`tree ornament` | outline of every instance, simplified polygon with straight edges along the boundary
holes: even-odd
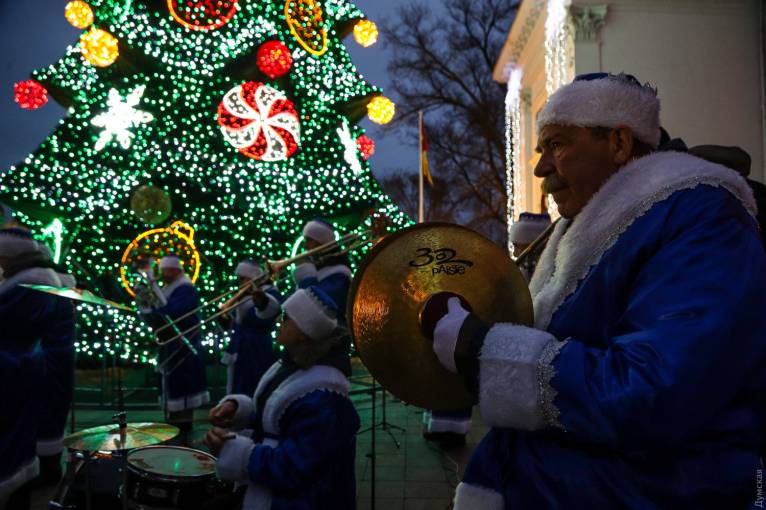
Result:
[[[299,117],[294,105],[281,91],[258,82],[248,82],[230,90],[224,97],[218,108],[218,122],[226,140],[243,154],[253,159],[270,162],[282,161],[288,159],[297,151],[300,141],[300,124]]]
[[[344,158],[351,168],[355,175],[359,175],[363,172],[363,168],[359,160],[358,147],[357,149],[356,141],[352,136],[348,120],[344,118],[342,126],[336,130],[344,149]]]
[[[292,55],[286,45],[280,41],[270,41],[265,43],[259,48],[256,58],[257,64],[260,70],[271,79],[282,77],[288,73],[293,63]]]
[[[130,92],[124,101],[117,89],[110,89],[107,103],[109,107],[107,111],[98,115],[91,120],[91,125],[104,128],[97,141],[95,147],[96,151],[100,151],[115,138],[123,149],[128,149],[131,145],[134,134],[128,130],[150,122],[154,119],[152,114],[135,108],[144,94],[145,86],[141,85]]]
[[[365,161],[369,160],[375,153],[375,141],[365,135],[362,135],[357,138],[357,145],[362,154]]]
[[[91,28],[88,32],[83,33],[80,39],[80,46],[83,57],[92,64],[98,67],[107,67],[116,61],[119,55],[118,40],[108,32],[104,30],[95,28]]]
[[[45,105],[48,100],[48,93],[46,89],[42,84],[35,80],[29,79],[14,84],[14,100],[19,104],[22,109],[32,110],[37,109]]]
[[[229,22],[237,12],[238,8],[238,0],[167,0],[169,10],[174,19],[183,26],[193,30],[213,30],[221,27]]]
[[[372,20],[363,19],[356,23],[354,27],[354,37],[357,43],[366,48],[375,44],[378,39],[379,33],[377,25]]]
[[[324,25],[323,12],[321,5],[317,0],[287,0],[285,7],[285,18],[292,34],[303,48],[310,53],[316,56],[321,56],[325,54],[327,50],[327,30]]]
[[[200,273],[200,255],[194,241],[194,228],[182,221],[177,221],[168,227],[152,229],[142,233],[131,242],[125,250],[121,259],[120,272],[121,280],[124,288],[131,296],[136,297],[133,288],[138,281],[134,273],[139,262],[150,260],[158,260],[167,255],[173,254],[179,257],[185,273],[195,283]]]
[[[130,201],[130,206],[133,213],[142,221],[147,224],[156,225],[165,221],[170,215],[172,206],[170,196],[163,190],[151,185],[143,185],[133,192]]]
[[[94,14],[92,9],[87,2],[80,0],[74,0],[67,3],[65,9],[65,17],[70,24],[76,28],[85,29],[89,27],[94,21]]]
[[[388,124],[394,117],[396,110],[395,105],[391,100],[384,96],[377,96],[368,103],[368,116],[371,121],[380,125]]]

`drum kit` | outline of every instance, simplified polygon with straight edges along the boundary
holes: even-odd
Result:
[[[114,508],[125,510],[153,510],[200,509],[205,502],[231,492],[233,487],[216,479],[216,458],[205,452],[189,448],[162,444],[174,438],[179,432],[178,428],[163,423],[127,423],[125,412],[114,415],[119,423],[86,429],[66,437],[63,441],[70,454],[65,474],[47,508],[63,510]]]

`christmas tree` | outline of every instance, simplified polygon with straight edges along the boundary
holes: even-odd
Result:
[[[68,48],[63,59],[16,86],[16,99],[23,108],[43,106],[49,95],[69,109],[66,117],[35,153],[0,177],[0,200],[14,208],[17,216],[53,245],[54,256],[87,287],[114,300],[131,301],[134,266],[139,259],[173,253],[181,255],[187,271],[207,298],[230,286],[234,266],[242,258],[284,259],[300,249],[300,228],[312,217],[326,217],[344,231],[364,228],[363,211],[374,210],[402,224],[405,220],[381,193],[367,162],[374,145],[356,124],[365,114],[381,125],[394,116],[394,105],[356,72],[343,41],[350,33],[364,47],[375,42],[377,29],[356,6],[343,0],[93,0],[88,3],[78,0],[67,3],[65,14],[70,23],[84,31],[77,44]],[[90,356],[119,355],[134,362],[152,359],[151,334],[137,317],[108,309],[80,306],[79,352]]]

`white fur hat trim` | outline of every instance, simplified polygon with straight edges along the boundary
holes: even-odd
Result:
[[[243,261],[238,264],[235,272],[236,276],[245,278],[254,279],[259,278],[266,274],[264,270],[258,265],[252,262],[247,261]]]
[[[169,255],[161,258],[159,266],[161,270],[164,269],[178,269],[182,270],[183,268],[181,264],[180,260],[177,256]]]
[[[295,323],[302,332],[311,338],[317,340],[323,339],[331,335],[337,326],[337,320],[329,316],[328,311],[319,300],[311,295],[312,294],[304,289],[299,289],[282,304],[282,308]]]
[[[303,230],[303,237],[312,239],[323,244],[329,243],[335,241],[335,234],[333,229],[328,225],[320,221],[312,220],[306,224]]]
[[[631,128],[635,137],[653,148],[657,148],[660,140],[660,103],[655,90],[647,86],[640,86],[615,77],[606,77],[600,79],[576,81],[562,87],[551,95],[538,116],[538,133],[544,126],[553,124],[569,126],[614,128],[623,126]]]

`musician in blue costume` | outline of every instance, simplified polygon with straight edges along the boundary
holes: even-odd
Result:
[[[351,510],[355,508],[355,438],[359,425],[359,418],[348,396],[349,386],[346,369],[347,352],[337,326],[338,309],[328,294],[315,286],[295,292],[282,306],[286,316],[280,330],[279,341],[285,348],[285,357],[270,368],[261,381],[254,396],[229,395],[210,413],[213,425],[235,429],[254,429],[252,436],[232,434],[221,428],[214,428],[207,435],[206,442],[218,459],[217,473],[221,479],[248,483],[242,506],[244,510],[278,509],[287,510],[330,508],[337,510]]]
[[[51,326],[50,333],[43,337],[41,343],[44,360],[44,378],[42,382],[43,391],[36,449],[40,464],[40,473],[34,484],[42,486],[57,483],[62,476],[61,458],[64,448],[63,441],[66,431],[67,419],[71,408],[74,395],[75,345],[75,302],[61,299],[59,303],[60,311],[56,314],[57,322]],[[71,274],[57,273],[61,287],[73,288],[77,285],[75,279]],[[45,245],[39,246],[46,260],[51,261],[50,252]]]
[[[534,174],[544,179],[544,190],[553,195],[563,219],[556,226],[530,284],[535,310],[534,328],[513,324],[485,324],[453,299],[434,333],[434,349],[444,367],[460,374],[477,395],[483,420],[492,428],[475,451],[456,494],[455,509],[722,509],[744,508],[758,503],[759,449],[765,418],[766,366],[766,260],[755,220],[756,208],[750,188],[734,171],[684,153],[658,151],[660,104],[655,90],[626,75],[597,74],[580,77],[552,95],[538,116],[540,160]]]
[[[36,444],[41,402],[45,390],[42,386],[45,372],[45,363],[41,346],[43,341],[57,334],[55,328],[71,315],[71,304],[55,296],[18,286],[24,284],[60,286],[60,280],[43,256],[29,231],[19,228],[0,229],[0,267],[2,274],[0,285],[0,394],[3,410],[0,416],[0,506],[10,510],[29,508],[29,483],[38,473],[39,465],[36,453]]]
[[[305,262],[297,266],[294,272],[294,279],[299,288],[306,288],[310,286],[315,286],[320,288],[332,298],[338,309],[338,321],[341,326],[346,326],[346,308],[352,273],[350,268],[348,259],[346,255],[342,254],[323,258],[318,264],[311,262]],[[336,238],[336,232],[331,224],[321,219],[315,219],[308,222],[303,228],[304,245],[307,251],[325,244],[334,242]]]
[[[227,393],[251,395],[255,390],[262,376],[276,360],[272,343],[272,332],[281,313],[281,303],[284,298],[270,280],[266,280],[235,309],[231,318],[227,316],[225,326],[232,331],[231,342],[224,355],[223,362],[228,367]],[[267,274],[256,261],[244,260],[235,268],[240,287],[254,280],[264,278]]]
[[[160,336],[161,341],[178,335],[178,332],[185,332],[184,337],[196,349],[197,354],[193,353],[183,340],[177,339],[161,347],[159,354],[159,369],[162,376],[164,407],[168,414],[168,421],[181,429],[181,442],[188,445],[193,422],[193,410],[209,402],[200,330],[199,329],[200,319],[196,312],[177,322],[177,328],[166,328]],[[199,307],[199,295],[191,280],[185,275],[180,259],[174,255],[169,255],[162,258],[159,266],[164,284],[159,297],[160,306],[156,306],[149,310],[144,309],[146,319],[155,329],[189,314]]]

